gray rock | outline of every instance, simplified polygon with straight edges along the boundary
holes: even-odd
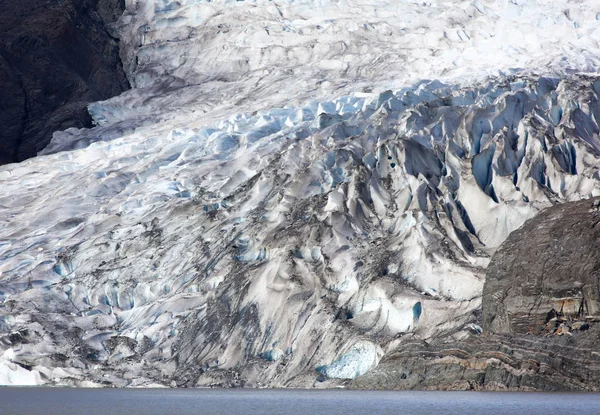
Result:
[[[566,321],[577,319],[600,319],[600,258],[597,253],[600,242],[600,212],[589,211],[590,200],[551,207],[526,223],[511,235],[495,254],[487,270],[483,296],[483,330],[490,333],[517,334],[542,334],[552,328],[547,326],[553,316]]]
[[[108,24],[115,21],[122,13],[124,8],[124,0],[34,0],[25,2],[0,0],[0,88],[3,92],[0,96],[0,164],[17,162],[34,156],[50,142],[53,132],[73,127],[81,128],[92,126],[92,120],[86,109],[88,103],[117,95],[129,88],[120,60],[118,40],[108,32]]]

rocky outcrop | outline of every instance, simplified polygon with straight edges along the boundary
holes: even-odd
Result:
[[[108,32],[108,24],[115,21],[123,12],[124,0],[62,0],[58,1],[42,0],[20,2],[0,0],[0,81],[0,136],[0,164],[17,162],[34,156],[50,142],[53,132],[71,127],[90,127],[93,122],[86,109],[88,103],[118,95],[129,87],[120,62],[118,41]]]
[[[546,334],[567,333],[570,329],[587,327],[600,319],[600,258],[597,251],[600,246],[600,214],[596,201],[582,201],[551,207],[510,235],[508,239],[495,254],[488,268],[486,282],[484,286],[483,321],[485,331],[492,333],[541,335]]]
[[[515,391],[600,391],[600,354],[591,341],[598,338],[599,331],[594,328],[587,333],[577,332],[571,336],[493,335],[476,335],[464,341],[431,343],[420,341],[409,342],[383,360],[376,369],[354,380],[349,386],[358,389],[409,389]]]
[[[483,334],[475,334],[461,341],[409,342],[385,358],[377,369],[355,380],[351,386],[359,388],[512,390],[575,390],[600,391],[600,349],[597,342],[600,337],[600,292],[599,288],[600,262],[598,251],[600,244],[600,198],[552,206],[527,222],[511,234],[494,255],[486,273],[482,302],[483,310]]]

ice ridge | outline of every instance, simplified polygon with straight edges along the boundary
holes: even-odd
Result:
[[[495,78],[470,87],[426,81],[398,90],[345,96],[334,100],[235,115],[210,128],[176,128],[169,131],[142,129],[112,141],[96,142],[83,149],[54,154],[1,168],[3,224],[0,229],[1,319],[7,333],[27,333],[21,337],[5,335],[2,343],[13,361],[24,365],[46,382],[77,385],[88,379],[119,385],[164,383],[182,385],[233,384],[284,386],[312,386],[320,374],[326,378],[352,377],[372,367],[407,334],[424,340],[439,335],[465,336],[480,302],[484,270],[490,256],[508,234],[541,209],[556,203],[600,194],[598,132],[600,79],[576,74],[564,79],[530,76]]]

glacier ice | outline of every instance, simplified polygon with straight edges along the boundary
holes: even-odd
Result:
[[[329,365],[316,367],[316,371],[329,378],[340,379],[352,379],[365,373],[377,365],[383,354],[383,352],[379,346],[367,341],[360,341],[355,344],[345,353]]]
[[[427,339],[471,330],[480,302],[485,267],[495,249],[523,222],[550,205],[600,194],[599,158],[600,80],[595,74],[599,36],[594,10],[581,3],[533,1],[419,2],[318,1],[129,1],[119,24],[126,70],[135,88],[118,97],[89,106],[97,128],[56,133],[50,146],[38,158],[0,168],[0,382],[133,386],[157,384],[195,386],[224,385],[313,386],[320,373],[331,380],[351,378],[372,368],[404,338]]]

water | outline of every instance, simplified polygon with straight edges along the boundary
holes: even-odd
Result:
[[[384,391],[312,390],[286,390],[144,389],[54,389],[32,388],[0,388],[0,415],[20,414],[84,414],[89,415],[98,414],[107,415],[165,414],[174,415],[187,414],[220,415],[252,414],[269,415],[323,414],[332,415],[364,414],[457,415],[494,414],[567,415],[600,414],[600,394],[556,393],[505,393]]]

